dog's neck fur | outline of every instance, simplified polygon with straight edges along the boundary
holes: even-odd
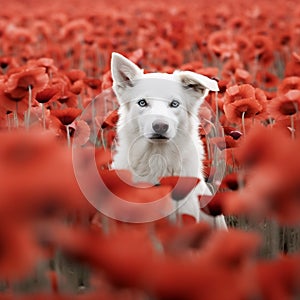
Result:
[[[194,153],[189,153],[186,149],[202,149],[202,147],[198,147],[198,145],[189,145],[193,141],[197,140],[200,145],[201,143],[198,133],[198,123],[189,124],[190,130],[190,134],[197,137],[193,138],[184,136],[180,133],[174,139],[167,142],[153,143],[142,136],[133,141],[132,138],[131,130],[119,130],[118,135],[119,145],[122,145],[122,153],[117,146],[117,152],[114,159],[113,167],[119,169],[127,169],[131,171],[133,175],[133,179],[138,182],[149,182],[153,184],[157,184],[160,178],[166,176],[190,176],[202,178],[202,165],[203,153],[198,153],[198,164],[195,165],[194,159],[191,159],[191,155],[197,155]],[[176,145],[180,144],[176,139],[183,139],[186,141],[184,149],[179,149]]]
[[[180,154],[173,143],[163,143],[155,144],[145,140],[145,138],[141,138],[132,149],[129,154],[129,166],[133,173],[135,181],[145,181],[150,182],[154,184],[158,183],[158,178],[166,176],[180,175],[182,166]]]

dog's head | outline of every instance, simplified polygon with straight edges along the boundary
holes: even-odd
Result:
[[[189,71],[177,71],[172,74],[158,73],[152,73],[144,74],[143,70],[129,60],[117,53],[112,53],[111,67],[113,82],[113,88],[120,105],[120,122],[123,127],[125,123],[141,136],[152,142],[165,142],[173,138],[178,134],[182,128],[188,129],[189,127],[187,115],[197,118],[198,109],[203,101],[209,90],[218,91],[218,86],[216,81],[212,80],[205,76]],[[186,134],[186,130],[181,130],[182,134]]]

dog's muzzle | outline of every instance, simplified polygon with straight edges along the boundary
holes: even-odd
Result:
[[[152,123],[152,128],[154,132],[151,136],[150,139],[170,139],[166,136],[166,132],[167,132],[169,128],[169,124],[165,122],[160,120],[157,120]]]

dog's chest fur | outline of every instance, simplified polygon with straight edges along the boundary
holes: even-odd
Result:
[[[180,154],[174,145],[170,143],[166,144],[154,144],[143,141],[139,141],[131,150],[128,159],[129,167],[132,171],[136,181],[145,181],[150,182],[154,184],[158,183],[159,178],[166,176],[180,175],[181,171],[182,165]]]
[[[114,158],[114,168],[119,169],[126,169],[132,172],[134,180],[138,182],[142,181],[154,184],[158,183],[159,178],[167,176],[192,176],[202,178],[202,165],[201,160],[202,154],[199,150],[192,155],[184,149],[179,149],[177,144],[172,142],[166,143],[151,143],[142,138],[133,143],[128,140],[121,139],[122,149],[117,147],[117,152]],[[187,142],[185,146],[189,148]]]

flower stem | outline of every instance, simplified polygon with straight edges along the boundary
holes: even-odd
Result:
[[[25,125],[27,129],[29,128],[30,124],[31,111],[32,101],[32,88],[30,84],[28,87],[28,109],[27,114],[26,123]]]
[[[8,129],[8,131],[11,131],[11,121],[10,114],[6,114],[6,121]]]
[[[45,112],[45,107],[43,102],[42,105],[42,115],[43,129],[45,130],[46,129],[46,125]]]
[[[290,116],[291,122],[291,135],[292,139],[295,139],[295,128],[294,119],[294,115],[292,115]]]
[[[67,139],[67,143],[69,148],[71,146],[71,142],[69,129],[69,125],[66,125]]]
[[[13,113],[15,127],[17,128],[19,127],[18,114],[18,102],[16,102],[16,108],[14,112]]]
[[[213,93],[215,94],[215,103],[216,107],[215,111],[216,117],[216,121],[214,122],[218,123],[219,121],[219,115],[218,100],[218,92]]]
[[[245,116],[246,112],[245,110],[242,114],[242,126],[243,134],[246,135],[245,124]]]

